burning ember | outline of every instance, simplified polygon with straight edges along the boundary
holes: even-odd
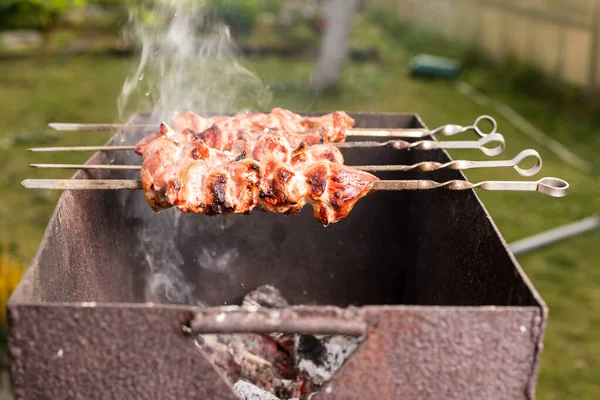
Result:
[[[239,334],[197,335],[196,341],[219,370],[234,386],[237,393],[247,400],[273,400],[308,399],[321,388],[323,384],[330,380],[343,363],[354,351],[364,338],[344,336],[293,334],[274,333],[269,335],[255,334]],[[252,309],[266,308],[275,309],[289,306],[288,302],[277,289],[269,285],[263,285],[245,295],[242,305]]]

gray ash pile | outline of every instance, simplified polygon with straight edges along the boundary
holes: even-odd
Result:
[[[237,393],[245,400],[302,400],[309,399],[330,379],[359,345],[363,338],[343,336],[271,333],[271,334],[205,334],[196,336],[197,343],[220,371],[234,386]],[[278,289],[265,284],[250,292],[244,297],[242,305],[248,307],[278,309],[286,307],[290,305]]]

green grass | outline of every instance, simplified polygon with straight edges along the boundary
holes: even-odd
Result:
[[[24,149],[39,140],[57,145],[102,144],[109,136],[104,133],[52,133],[45,125],[53,121],[89,122],[113,121],[117,118],[116,101],[130,61],[116,58],[79,57],[31,61],[0,62],[0,194],[0,247],[23,262],[30,262],[60,193],[49,191],[27,191],[18,184],[25,177],[69,177],[71,173],[58,171],[36,171],[26,167],[33,162],[84,162],[88,154],[30,154]],[[600,399],[600,342],[596,339],[600,328],[600,232],[594,232],[536,252],[519,260],[550,307],[550,322],[546,338],[538,392],[541,399]],[[349,111],[418,112],[431,128],[446,123],[470,124],[478,115],[492,112],[463,97],[449,83],[408,80],[406,69],[408,55],[388,41],[382,40],[377,43],[385,59],[380,64],[354,64],[346,68],[341,89],[337,94],[317,95],[305,90],[313,66],[309,61],[266,58],[249,60],[245,63],[273,88],[273,105],[300,110],[322,111],[340,109]],[[557,176],[568,180],[572,186],[569,197],[556,199],[533,193],[479,193],[507,241],[511,241],[588,216],[600,210],[600,182],[597,176],[586,175],[564,164],[551,153],[514,129],[508,120],[498,117],[499,125],[509,147],[501,157],[512,157],[525,148],[537,148],[545,160],[542,176]],[[489,93],[496,94],[561,140],[580,155],[598,165],[596,154],[600,149],[598,127],[569,121],[554,110],[547,110],[517,93],[507,94],[490,86]],[[520,179],[515,171],[471,171],[466,174],[471,180],[498,179]],[[471,77],[481,87],[494,78],[492,73],[476,70]],[[454,158],[483,158],[471,152],[452,152]],[[361,32],[377,39],[378,29]]]

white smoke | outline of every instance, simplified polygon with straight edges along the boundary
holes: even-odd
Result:
[[[153,122],[169,121],[174,112],[194,111],[200,114],[237,112],[248,109],[262,109],[270,102],[271,96],[259,78],[242,65],[236,54],[236,49],[227,26],[213,19],[208,11],[208,1],[156,0],[131,10],[129,23],[124,32],[128,40],[139,45],[140,54],[139,61],[125,82],[117,105],[122,119],[138,111],[149,111]],[[173,209],[154,214],[143,199],[140,195],[139,201],[135,201],[134,213],[143,218],[137,230],[140,240],[139,255],[148,265],[150,276],[148,297],[155,301],[165,300],[177,303],[199,304],[194,297],[195,286],[183,274],[184,258],[177,247],[178,235],[200,234],[200,226],[185,232],[179,225],[180,212]],[[213,250],[188,249],[192,251],[199,251],[198,263],[212,271],[223,271],[237,256],[237,250],[228,251],[221,257],[216,257]]]
[[[173,112],[222,113],[264,108],[269,102],[271,95],[257,76],[241,65],[236,53],[236,47],[231,37],[229,27],[212,19],[208,1],[173,1],[168,5],[132,9],[127,35],[134,38],[141,48],[139,64],[125,82],[117,104],[122,117],[130,108],[136,112],[142,108],[152,112],[152,120],[168,122]]]

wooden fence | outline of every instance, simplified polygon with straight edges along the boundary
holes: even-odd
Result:
[[[501,60],[510,55],[520,61],[537,67],[567,82],[586,87],[588,94],[593,95],[600,79],[599,62],[600,41],[599,34],[600,0],[370,0],[368,6],[393,8],[402,20],[415,22],[449,38],[453,38],[477,46],[494,59]]]

